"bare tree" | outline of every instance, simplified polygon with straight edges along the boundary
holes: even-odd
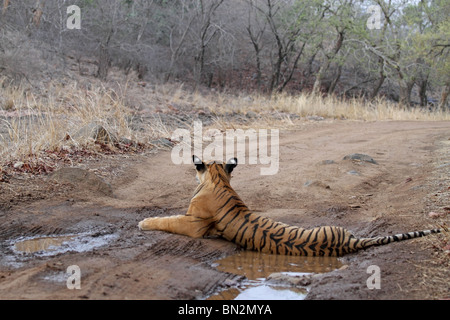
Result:
[[[353,12],[352,8],[353,4],[353,0],[344,0],[342,1],[325,1],[324,6],[324,14],[328,15],[326,20],[327,24],[326,28],[334,31],[335,42],[327,49],[323,48],[323,52],[324,60],[319,69],[316,75],[316,78],[313,87],[313,92],[318,93],[321,89],[323,80],[332,62],[336,60],[343,46],[347,31],[352,28],[353,24],[352,20],[354,17],[352,16]],[[337,74],[328,89],[328,93],[332,93],[340,77],[342,68],[342,64],[338,64]]]
[[[10,0],[4,0],[3,3],[2,13],[3,15],[7,13],[6,12],[8,8]]]
[[[261,19],[254,0],[248,0],[247,2],[249,6],[248,9],[248,18],[246,28],[247,33],[250,40],[255,53],[256,75],[256,81],[258,89],[261,89],[262,81],[262,61],[261,52],[263,48],[262,40],[266,30],[267,24],[267,19]]]
[[[269,92],[276,91],[281,92],[291,80],[298,66],[300,60],[303,55],[305,47],[315,34],[313,30],[324,16],[317,1],[305,1],[292,3],[278,0],[252,1],[250,8],[255,8],[265,17],[272,39],[272,66],[271,77],[269,85]],[[252,41],[255,50],[260,50],[257,40],[262,35],[251,31],[250,30],[249,35]]]
[[[194,57],[195,62],[194,75],[196,85],[200,84],[204,75],[205,57],[207,47],[220,30],[213,20],[213,17],[216,11],[223,2],[223,0],[211,0],[209,1],[199,0],[196,9],[196,18],[198,22],[196,29],[197,42],[196,45],[196,53]]]
[[[176,11],[173,24],[169,26],[169,46],[171,54],[170,57],[170,63],[167,72],[165,76],[165,82],[169,81],[173,75],[174,71],[175,65],[179,59],[182,55],[185,48],[185,43],[188,35],[191,31],[192,24],[196,17],[193,13],[188,10],[188,4],[183,1],[181,5],[181,12]]]
[[[39,26],[43,12],[44,4],[45,4],[45,0],[36,0],[36,3],[33,9],[33,22],[36,27],[40,27]]]

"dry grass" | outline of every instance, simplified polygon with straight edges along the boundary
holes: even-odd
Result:
[[[433,212],[437,214],[431,216],[434,220],[430,227],[434,228],[439,227],[447,230],[437,235],[423,238],[423,243],[427,252],[433,252],[432,258],[428,260],[418,262],[415,266],[420,272],[420,287],[429,295],[431,299],[450,299],[450,289],[449,285],[450,271],[450,242],[449,219],[450,210],[448,198],[450,200],[450,167],[447,160],[450,159],[450,142],[446,136],[440,141],[435,142],[436,150],[433,155],[433,160],[432,162],[433,170],[428,179],[427,186],[428,194],[425,200],[427,207],[427,213]]]
[[[394,104],[384,100],[367,103],[357,99],[344,100],[333,97],[322,97],[305,94],[295,96],[284,94],[271,96],[257,95],[236,95],[209,91],[205,93],[192,92],[179,85],[150,85],[143,87],[132,81],[120,85],[108,86],[90,79],[90,86],[82,86],[79,81],[63,82],[50,82],[38,90],[33,90],[24,85],[14,87],[9,85],[5,79],[0,79],[0,164],[9,161],[23,160],[44,150],[53,150],[80,147],[96,149],[91,137],[77,133],[83,128],[92,124],[100,125],[117,137],[144,144],[160,137],[170,137],[179,118],[174,117],[170,126],[167,121],[171,116],[168,110],[174,106],[181,106],[178,112],[188,110],[204,110],[215,115],[215,126],[221,128],[246,125],[244,123],[235,124],[230,114],[247,116],[250,112],[258,117],[250,117],[247,125],[270,127],[288,127],[295,124],[294,118],[311,116],[319,116],[332,119],[375,120],[450,120],[450,114],[442,112],[430,112],[419,109],[401,108]],[[147,113],[147,122],[145,128],[137,130],[133,125],[133,120]],[[189,127],[188,120],[183,123]],[[193,122],[196,116],[191,114]]]
[[[131,114],[130,110],[125,106],[121,98],[122,94],[103,87],[96,87],[91,90],[76,89],[76,83],[66,86],[50,84],[44,91],[37,94],[21,86],[14,89],[5,89],[2,95],[8,106],[2,114],[0,109],[1,120],[0,129],[0,158],[3,162],[13,160],[23,160],[31,155],[35,155],[44,150],[53,150],[77,147],[94,147],[92,137],[80,133],[81,128],[94,124],[104,128],[118,137],[122,137],[135,141],[139,141],[137,133],[130,128],[128,118]]]
[[[328,96],[324,97],[310,94],[292,95],[284,94],[281,94],[270,97],[259,95],[233,97],[228,97],[221,95],[213,100],[219,100],[220,104],[216,110],[235,110],[240,112],[255,111],[253,112],[269,111],[273,111],[293,113],[302,117],[309,116],[321,116],[325,118],[339,119],[362,120],[372,121],[379,120],[429,120],[433,121],[442,120],[450,120],[450,112],[435,111],[431,112],[420,108],[409,108],[401,107],[397,104],[381,99],[369,103],[360,99],[342,99],[335,96]]]
[[[450,242],[450,232],[446,231],[441,234],[430,237],[426,237],[424,240],[424,245],[427,252],[433,252],[432,258],[427,260],[422,260],[414,264],[415,268],[420,272],[417,273],[419,278],[417,287],[421,289],[424,294],[428,295],[427,299],[450,299],[449,279],[450,273],[450,253],[448,249]]]

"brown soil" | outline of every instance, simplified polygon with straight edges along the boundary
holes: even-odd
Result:
[[[169,151],[160,150],[146,155],[117,155],[85,163],[80,172],[30,178],[10,177],[7,182],[0,182],[0,299],[202,299],[223,287],[240,281],[242,277],[217,270],[212,262],[238,251],[236,246],[221,239],[196,239],[160,232],[143,232],[138,230],[137,223],[147,217],[180,214],[186,211],[196,185],[193,165],[173,165]],[[280,131],[280,168],[277,175],[260,176],[260,165],[250,165],[241,162],[233,173],[232,185],[249,207],[254,211],[286,223],[307,227],[322,225],[336,225],[345,227],[361,238],[432,228],[448,220],[449,166],[450,123],[446,122],[390,122],[302,121],[292,130]],[[314,277],[307,299],[438,299],[450,297],[448,258],[443,248],[448,245],[444,235],[432,236],[370,249],[341,258],[344,268]],[[13,249],[14,241],[23,237],[76,234],[89,234],[89,241],[111,236],[106,244],[83,252],[68,251],[50,255],[17,253]],[[81,271],[81,290],[69,290],[66,286],[66,268],[77,264]],[[381,269],[381,289],[368,290],[366,283],[368,278],[367,267],[375,264]],[[373,157],[377,164],[347,160],[342,157],[352,153],[364,153]],[[431,219],[428,214],[432,211],[440,213],[441,218]]]

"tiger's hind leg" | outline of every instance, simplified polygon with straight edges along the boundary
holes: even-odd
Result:
[[[158,217],[148,218],[140,221],[138,225],[139,229],[144,231],[153,230],[165,231],[167,232],[189,236],[195,238],[200,238],[208,235],[215,234],[211,227],[210,221],[205,220],[194,216],[180,215],[165,217]]]

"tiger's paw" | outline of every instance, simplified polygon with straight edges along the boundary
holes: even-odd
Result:
[[[145,231],[146,230],[151,230],[151,220],[155,219],[153,218],[148,218],[139,222],[138,225],[139,230]]]

